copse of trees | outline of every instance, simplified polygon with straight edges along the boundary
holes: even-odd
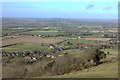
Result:
[[[53,75],[60,75],[68,73],[74,71],[78,71],[88,68],[98,65],[99,65],[102,59],[106,58],[106,54],[105,52],[100,50],[101,49],[91,49],[93,50],[88,50],[86,54],[85,52],[85,55],[77,57],[74,55],[69,54],[69,53],[61,57],[59,57],[56,59],[54,60],[56,61],[51,62],[49,66],[48,65],[49,69],[46,74],[46,75],[50,75],[48,76]]]
[[[97,66],[99,64],[101,59],[106,58],[106,55],[104,51],[99,51],[101,50],[97,49],[96,48],[95,53],[92,54],[93,61],[96,63]]]
[[[97,49],[93,49],[85,51],[86,56],[89,62],[92,61],[94,61],[92,62],[96,64],[94,65],[98,65],[102,59],[106,58],[106,56],[107,56],[105,52],[100,50],[101,49],[95,48]]]

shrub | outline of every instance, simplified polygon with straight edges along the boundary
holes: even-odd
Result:
[[[105,52],[100,50],[101,49],[96,48],[98,49],[95,48],[95,49],[88,50],[85,52],[86,56],[86,58],[90,60],[90,61],[93,60],[93,61],[97,66],[100,62],[100,60],[106,58],[106,53]]]

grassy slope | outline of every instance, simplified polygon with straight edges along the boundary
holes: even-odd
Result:
[[[98,66],[90,68],[91,69],[86,69],[82,71],[75,72],[63,75],[55,76],[51,77],[54,78],[117,78],[118,76],[117,77],[118,73],[118,65],[117,67],[118,63],[116,62],[112,63],[110,63],[102,64]]]
[[[109,53],[113,55],[109,55],[108,58],[118,57],[118,49],[106,49],[102,51],[109,52],[111,52]]]
[[[89,69],[87,69],[80,71],[76,72],[72,72],[68,74],[61,75],[55,76],[48,76],[50,77],[47,76],[46,78],[118,78],[118,62],[114,62],[110,63],[104,63],[97,66],[93,67]],[[110,58],[116,57],[117,59],[118,53],[117,49],[107,49],[103,51],[108,51],[113,55],[110,55],[106,58],[108,59],[112,59]]]

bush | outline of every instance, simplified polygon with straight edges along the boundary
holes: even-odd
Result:
[[[100,62],[100,60],[106,58],[106,53],[104,51],[100,51],[100,49],[96,48],[98,49],[94,49],[88,50],[85,52],[86,56],[86,59],[90,60],[89,61],[93,60],[93,61],[97,66]]]

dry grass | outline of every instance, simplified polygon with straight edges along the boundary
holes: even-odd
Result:
[[[58,38],[60,39],[56,38],[44,38],[31,36],[16,36],[16,37],[8,39],[2,41],[2,46],[13,44],[18,43],[24,42],[35,43],[48,43],[48,44],[52,43],[56,43],[64,40],[64,38]]]
[[[107,41],[112,39],[110,38],[83,38],[86,40],[95,40],[100,41],[98,40],[103,41]]]
[[[75,72],[74,72],[67,74],[55,76],[47,76],[43,78],[118,78],[118,62],[114,62],[112,63],[107,63],[99,65],[100,66],[93,67],[89,69],[85,69],[81,71]]]

